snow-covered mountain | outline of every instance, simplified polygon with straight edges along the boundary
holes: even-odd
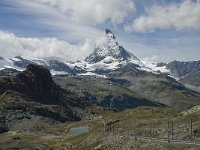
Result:
[[[60,74],[71,74],[94,75],[100,75],[100,74],[122,68],[128,65],[134,67],[134,70],[139,70],[156,73],[170,73],[170,72],[167,68],[167,66],[162,66],[164,65],[159,66],[155,63],[153,63],[145,61],[141,61],[134,55],[120,46],[114,34],[108,29],[106,29],[103,36],[99,39],[96,42],[93,53],[88,56],[84,61],[70,62],[62,62],[58,60],[52,59],[31,58],[27,58],[19,56],[17,56],[11,59],[8,59],[0,57],[0,70],[7,68],[11,68],[20,71],[24,70],[28,64],[36,64],[44,66],[50,70],[53,75]]]
[[[68,74],[81,73],[96,72],[96,70],[114,70],[120,67],[125,65],[130,62],[133,62],[139,64],[140,62],[138,58],[125,50],[121,45],[120,47],[114,35],[110,30],[106,29],[103,37],[98,40],[97,40],[96,44],[94,48],[94,52],[90,55],[83,61],[71,62],[63,62],[56,60],[47,59],[35,58],[26,58],[19,56],[17,56],[11,59],[0,58],[0,69],[9,68],[15,69],[21,71],[25,69],[28,64],[36,64],[44,66],[50,70],[52,74]]]
[[[118,43],[113,33],[108,29],[106,29],[105,32],[105,34],[101,39],[97,40],[94,50],[95,51],[84,60],[87,62],[92,63],[96,63],[102,61],[109,63],[110,61],[110,63],[114,60],[121,62],[124,61],[134,61],[137,63],[139,63],[139,59],[135,56],[127,51],[121,46]]]
[[[58,74],[67,74],[65,73],[73,74],[81,71],[81,68],[75,67],[76,68],[72,68],[63,62],[56,60],[50,60],[35,58],[24,58],[20,56],[17,56],[11,59],[6,59],[1,57],[0,62],[0,70],[7,68],[14,69],[20,71],[21,71],[25,70],[26,66],[30,64],[34,64],[41,65],[49,69],[53,75]]]
[[[94,73],[101,71],[101,72],[104,71],[114,70],[124,66],[128,64],[129,63],[133,63],[138,65],[141,64],[140,60],[135,56],[129,52],[125,50],[122,46],[119,45],[117,39],[116,39],[114,34],[108,29],[106,29],[104,35],[99,39],[96,42],[93,53],[88,56],[84,61],[80,61],[69,64],[67,65],[71,65],[73,67],[77,66],[77,67],[81,68],[87,72],[96,72]]]

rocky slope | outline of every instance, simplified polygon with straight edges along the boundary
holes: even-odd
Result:
[[[200,94],[196,92],[190,90],[175,80],[169,77],[161,75],[156,75],[151,73],[143,72],[138,72],[131,70],[123,72],[118,71],[110,72],[110,78],[104,78],[93,76],[55,76],[54,81],[65,89],[70,90],[74,92],[81,97],[87,97],[87,101],[88,100],[101,106],[122,110],[126,108],[133,108],[139,106],[167,106],[179,110],[184,110],[196,105],[200,104]]]
[[[193,72],[200,70],[200,61],[192,61],[186,62],[175,61],[168,63],[166,66],[174,76],[178,77],[182,77],[187,75]]]
[[[137,93],[130,90],[128,86],[132,86],[130,81],[125,79],[103,78],[92,76],[55,76],[53,80],[63,88],[67,90],[69,90],[75,93],[80,97],[85,100],[85,103],[94,104],[107,108],[113,109],[120,110],[120,111],[128,108],[134,108],[140,106],[154,106],[163,107],[164,105],[141,96]]]
[[[190,88],[199,92],[200,92],[200,70],[192,72],[191,73],[181,78],[180,78],[179,82],[180,82],[186,86]]]
[[[48,119],[62,122],[75,120],[79,120],[80,118],[76,116],[73,112],[71,108],[74,107],[79,107],[82,105],[80,99],[75,96],[72,92],[66,91],[62,89],[57,85],[53,81],[49,70],[41,66],[31,64],[27,66],[26,70],[20,73],[15,77],[4,77],[0,78],[0,124],[4,124],[10,127],[16,124],[15,123],[24,119],[28,119],[28,120],[37,116],[41,118],[48,118]]]
[[[192,61],[184,62],[178,61],[174,61],[167,64],[165,63],[159,63],[158,66],[166,67],[169,71],[170,74],[175,77],[178,81],[186,86],[191,89],[199,92],[200,90],[200,83],[199,79],[200,71],[200,61]]]

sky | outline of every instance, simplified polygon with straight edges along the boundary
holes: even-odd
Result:
[[[149,60],[157,62],[167,62],[175,60],[185,61],[200,60],[200,0],[0,0],[0,56],[10,58],[15,56],[38,57],[54,57],[69,61],[82,60],[92,52],[96,40],[103,35],[104,30],[108,28],[114,33],[120,45],[135,55],[140,59]]]

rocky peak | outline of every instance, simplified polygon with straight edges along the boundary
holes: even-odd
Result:
[[[53,82],[50,71],[46,68],[45,67],[33,64],[31,64],[27,66],[26,71],[23,72],[27,75],[32,74],[34,77],[34,79],[39,81],[42,82],[48,81],[49,83]],[[43,79],[44,78],[46,79]]]
[[[25,95],[28,95],[33,99],[37,101],[39,101],[43,103],[56,103],[57,99],[58,101],[58,96],[57,87],[53,81],[51,74],[47,68],[37,65],[33,64],[31,64],[27,66],[26,70],[21,73],[19,73],[16,77],[18,81],[21,86],[21,91],[19,91],[27,94]]]
[[[115,35],[108,29],[106,29],[105,32],[106,35],[114,39],[116,39]]]
[[[127,61],[131,59],[135,59],[138,60],[137,57],[136,57],[127,51],[121,46],[119,45],[115,36],[109,29],[106,29],[103,37],[96,41],[96,46],[95,44],[94,52],[86,58],[86,61],[92,63],[96,63],[103,60],[104,59],[108,57],[117,60],[121,62],[122,61]]]
[[[0,60],[4,60],[4,58],[0,56]]]
[[[21,60],[23,60],[25,59],[20,56],[15,56],[14,58]]]

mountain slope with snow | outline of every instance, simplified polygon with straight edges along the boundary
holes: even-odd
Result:
[[[0,70],[7,68],[11,68],[20,71],[24,70],[28,64],[34,64],[41,65],[49,69],[53,75],[62,74],[85,74],[85,75],[89,74],[98,75],[96,76],[102,75],[106,76],[106,73],[124,68],[128,68],[138,72],[141,71],[151,72],[157,74],[161,74],[163,73],[175,78],[179,78],[199,68],[199,61],[193,62],[179,62],[175,61],[167,64],[161,63],[155,63],[148,61],[144,60],[140,60],[134,55],[126,50],[121,46],[119,44],[114,34],[108,29],[106,29],[103,36],[97,40],[94,49],[93,53],[88,56],[84,61],[70,62],[63,62],[58,60],[52,59],[31,58],[27,58],[19,56],[17,56],[11,59],[8,59],[0,57]]]
[[[101,39],[97,40],[93,53],[87,57],[85,61],[92,63],[96,63],[105,59],[109,59],[106,57],[111,57],[116,60],[121,61],[123,61],[136,60],[134,61],[138,63],[139,61],[139,59],[135,56],[127,51],[121,46],[119,45],[115,36],[109,29],[106,29],[104,35]]]
[[[141,61],[134,55],[126,50],[121,46],[119,44],[114,34],[108,29],[106,29],[103,37],[102,37],[98,40],[96,42],[93,53],[87,57],[84,61],[79,61],[73,64],[73,67],[77,66],[87,71],[92,72],[98,73],[107,72],[119,69],[131,64],[133,65],[131,66],[135,66],[135,69],[151,72],[158,73],[159,71],[162,72],[169,72],[167,71],[166,71],[165,67],[156,67],[156,64],[155,64],[148,62],[148,64]]]
[[[159,103],[177,109],[186,109],[197,104],[200,104],[199,98],[200,94],[192,91],[176,80],[172,78],[173,74],[168,65],[163,63],[157,64],[147,60],[140,60],[135,56],[120,46],[115,36],[111,31],[107,29],[104,34],[103,37],[97,40],[93,53],[87,57],[84,61],[68,62],[63,62],[55,59],[39,58],[27,58],[18,56],[11,59],[0,58],[0,76],[4,76],[12,74],[12,72],[17,73],[14,69],[23,71],[28,64],[34,64],[41,65],[49,69],[53,75],[66,74],[70,74],[65,76],[54,76],[54,80],[64,88],[70,91],[74,90],[75,93],[81,97],[85,96],[88,100],[88,94],[91,100],[99,103],[105,105],[113,98],[116,100],[116,107],[133,107],[137,106],[136,102],[142,106],[148,103],[139,100],[147,100],[152,102]],[[128,91],[127,95],[124,95],[124,91]],[[11,68],[7,70],[2,70],[5,68]],[[192,63],[191,67],[196,66]],[[180,71],[181,67],[176,68]],[[110,80],[115,81],[117,82],[111,82]],[[117,86],[112,85],[121,84]],[[84,88],[84,91],[80,88]],[[180,66],[185,66],[184,64]],[[95,85],[93,84],[99,82]]]

